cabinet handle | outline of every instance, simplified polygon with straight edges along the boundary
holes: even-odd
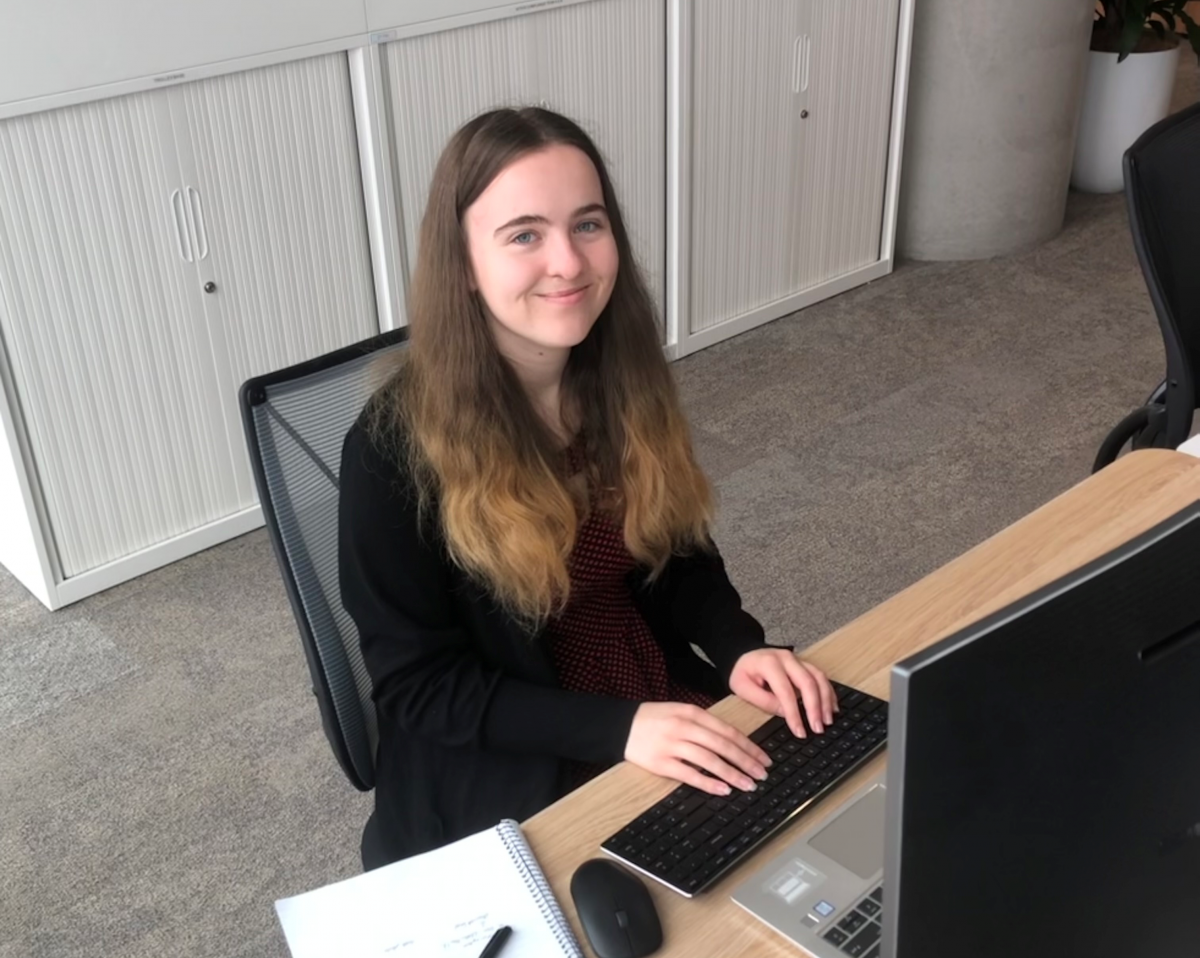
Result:
[[[189,186],[186,189],[189,213],[191,213],[194,228],[196,232],[197,250],[197,256],[201,261],[207,257],[209,250],[200,194],[193,187]]]
[[[183,197],[179,189],[175,189],[171,194],[170,199],[172,210],[172,217],[177,233],[177,245],[181,259],[185,262],[190,263],[194,261],[190,239],[188,234],[186,213],[183,203]]]
[[[792,88],[794,93],[807,92],[809,84],[809,75],[811,55],[811,39],[809,35],[803,34],[796,36],[793,47],[793,65]]]

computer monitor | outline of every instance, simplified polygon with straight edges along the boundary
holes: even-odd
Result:
[[[1052,955],[1073,958],[1191,958],[1200,954],[1200,506],[1199,502],[1093,563],[897,664],[892,671],[882,953],[883,958],[1035,958]]]

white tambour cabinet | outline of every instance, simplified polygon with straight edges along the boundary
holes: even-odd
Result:
[[[672,327],[683,355],[890,272],[912,0],[688,0],[674,5],[677,59],[673,72],[673,134],[678,137],[678,158],[673,170],[674,252]]]
[[[347,57],[336,53],[0,120],[0,428],[0,560],[48,606],[57,607],[260,524],[237,408],[236,389],[247,377],[323,353],[378,332]]]
[[[438,4],[368,0],[369,19],[376,38],[401,37],[381,44],[380,54],[390,107],[387,123],[391,131],[399,193],[403,269],[410,275],[416,260],[419,227],[436,160],[453,132],[473,115],[498,106],[544,105],[576,120],[599,145],[621,202],[634,251],[660,307],[663,301],[666,210],[666,0],[584,0],[557,5],[530,3],[517,6],[467,0]],[[447,14],[472,12],[474,18],[495,16],[498,9],[505,16],[463,26]],[[421,19],[420,10],[437,8],[438,19]],[[408,16],[405,25],[397,28],[389,17]]]
[[[121,0],[119,18],[91,0],[7,0],[0,53],[0,562],[54,608],[251,528],[259,522],[235,407],[236,387],[245,379],[400,324],[428,186],[437,157],[452,132],[471,115],[499,105],[543,104],[577,119],[605,153],[640,263],[665,316],[664,343],[670,356],[684,355],[890,272],[914,0],[213,0]]]

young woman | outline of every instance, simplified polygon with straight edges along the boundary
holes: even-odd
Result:
[[[601,769],[622,760],[715,794],[750,788],[766,775],[767,754],[704,708],[731,691],[804,733],[798,695],[813,729],[832,721],[837,702],[825,675],[784,649],[766,647],[761,626],[743,609],[710,536],[711,490],[696,462],[647,292],[602,158],[583,130],[559,114],[532,108],[490,112],[469,122],[450,140],[433,176],[410,303],[410,342],[397,372],[373,398],[345,441],[341,474],[340,573],[343,603],[357,624],[380,718],[375,811],[363,835],[364,865],[374,867],[489,827],[504,817],[525,819]]]

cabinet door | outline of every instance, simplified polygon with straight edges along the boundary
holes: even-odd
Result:
[[[876,262],[880,259],[899,5],[899,0],[815,0],[808,43],[803,108],[809,113],[802,126],[800,201],[795,263],[797,288],[801,290]]]
[[[691,101],[692,105],[691,231],[688,331],[698,333],[797,291],[797,225],[801,217],[800,124],[800,45],[809,28],[811,0],[696,0],[692,9]]]
[[[348,68],[345,55],[338,53],[192,83],[173,90],[173,110],[199,271],[193,292],[205,311],[218,388],[214,401],[226,414],[229,428],[219,454],[231,464],[240,508],[256,502],[237,406],[237,389],[250,377],[320,355],[378,333]]]
[[[585,3],[397,41],[386,46],[405,243],[410,273],[415,265],[419,227],[435,162],[454,131],[473,115],[500,106],[545,105],[574,119],[594,138],[605,158],[630,231],[633,247],[661,309],[665,255],[665,14],[665,0],[593,0]]]
[[[0,121],[0,334],[62,577],[70,577],[230,513],[228,468],[212,459],[211,448],[225,442],[226,420],[208,401],[215,388],[207,334],[195,293],[193,253],[178,225],[180,184],[165,90]]]

